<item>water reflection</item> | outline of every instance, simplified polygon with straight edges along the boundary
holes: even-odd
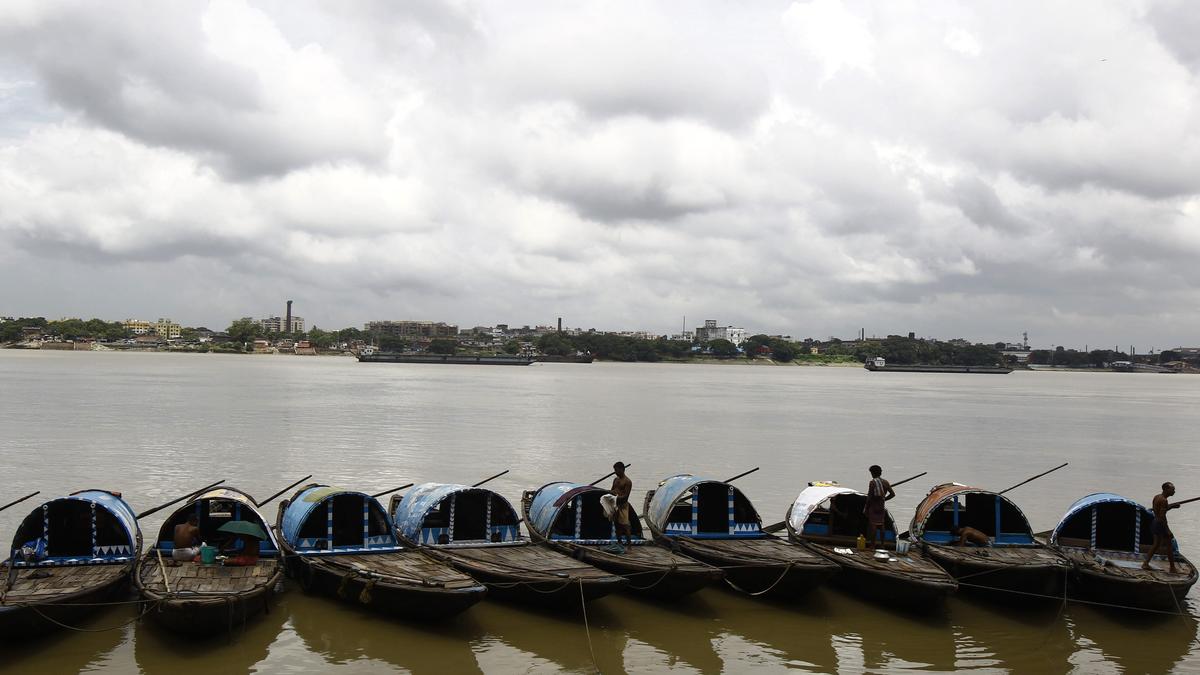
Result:
[[[134,643],[134,659],[141,672],[147,675],[170,674],[178,673],[184,665],[187,671],[236,674],[255,672],[257,666],[268,658],[273,644],[279,639],[289,613],[287,601],[288,594],[283,594],[280,601],[273,604],[268,613],[259,615],[243,625],[235,624],[230,632],[201,639],[189,636],[185,637],[167,630],[147,617],[138,623]]]
[[[1193,616],[1169,616],[1141,612],[1113,611],[1073,604],[1070,611],[1069,629],[1073,637],[1072,644],[1080,648],[1089,647],[1097,652],[1097,659],[1115,664],[1123,672],[1170,672],[1180,665],[1195,647],[1198,622]]]
[[[119,647],[130,640],[133,629],[130,623],[137,616],[132,604],[101,609],[77,625],[79,632],[64,629],[18,643],[0,640],[0,670],[15,672],[95,672],[104,669],[112,660]]]

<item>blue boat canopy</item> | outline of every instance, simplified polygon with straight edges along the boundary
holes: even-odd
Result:
[[[141,535],[135,513],[118,494],[102,490],[86,490],[45,502],[26,516],[18,528],[12,544],[12,559],[15,565],[68,565],[124,563],[139,556],[141,545]]]
[[[1035,544],[1031,527],[1023,512],[1009,499],[997,493],[956,483],[948,483],[933,487],[917,508],[910,527],[913,538],[932,543],[947,543],[954,540],[953,529],[957,527],[971,527],[982,532],[990,538],[995,546],[1026,546]]]
[[[327,486],[311,485],[301,490],[286,506],[281,521],[281,532],[284,539],[298,553],[355,553],[385,551],[400,548],[393,533],[390,519],[378,500],[365,493]]]
[[[587,544],[609,543],[615,540],[615,525],[605,514],[600,498],[609,492],[599,487],[567,482],[555,482],[543,486],[534,494],[529,511],[529,525],[550,539]],[[630,503],[630,528],[635,543],[642,538],[642,530],[632,503]]]
[[[726,482],[698,477],[688,474],[680,474],[663,480],[652,495],[645,513],[648,522],[665,536],[687,536],[699,538],[761,538],[771,536],[761,530],[761,519],[752,504],[739,489]]]
[[[217,531],[221,526],[234,521],[246,521],[261,527],[268,538],[259,542],[259,554],[263,556],[273,556],[278,554],[278,545],[275,533],[256,506],[252,497],[239,489],[231,487],[219,487],[204,492],[181,507],[165,520],[159,531],[156,547],[164,551],[172,551],[175,527],[186,522],[190,515],[195,514],[198,518],[202,541],[212,543],[231,536]],[[240,550],[243,543],[239,537],[234,550]]]
[[[1140,555],[1153,544],[1152,524],[1154,515],[1150,509],[1131,499],[1112,493],[1094,493],[1081,498],[1071,506],[1052,532],[1051,543],[1067,548],[1082,549],[1112,553],[1119,552]],[[1173,545],[1178,552],[1178,543],[1173,541]]]
[[[520,541],[519,518],[511,504],[499,494],[487,489],[455,484],[425,483],[412,488],[399,500],[393,500],[394,506],[393,515],[399,535],[409,541],[425,545],[469,545],[502,544]]]

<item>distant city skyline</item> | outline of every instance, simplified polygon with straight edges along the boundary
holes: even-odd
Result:
[[[342,327],[389,319],[433,319],[462,324],[567,322],[587,327],[676,333],[711,318],[755,332],[819,337],[895,333],[1012,342],[1025,330],[1041,345],[1121,344],[1158,349],[1200,343],[1200,65],[1194,4],[1169,0],[1041,3],[874,3],[855,0],[579,3],[494,2],[325,4],[321,3],[70,3],[48,0],[0,8],[0,314],[153,319],[165,315],[190,324],[223,327],[233,318],[281,316],[280,299],[293,298],[308,327]]]

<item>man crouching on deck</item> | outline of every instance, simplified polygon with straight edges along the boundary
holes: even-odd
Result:
[[[1173,535],[1170,531],[1167,516],[1167,511],[1174,508],[1178,508],[1180,504],[1169,504],[1168,499],[1175,494],[1175,488],[1172,482],[1167,482],[1162,485],[1162,493],[1153,498],[1152,506],[1154,515],[1152,528],[1153,536],[1153,543],[1142,568],[1146,570],[1151,570],[1150,562],[1162,546],[1165,546],[1169,564],[1169,573],[1177,573],[1174,558],[1174,548]]]

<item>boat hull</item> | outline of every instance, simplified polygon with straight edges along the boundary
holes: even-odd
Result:
[[[400,584],[379,580],[368,589],[369,580],[361,576],[349,576],[341,569],[332,566],[318,558],[292,555],[288,558],[287,573],[297,581],[306,592],[356,604],[377,612],[408,620],[442,620],[462,613],[483,599],[487,590],[480,586],[450,589],[416,584]]]
[[[461,365],[493,365],[526,366],[533,363],[533,358],[507,355],[481,355],[477,356],[461,355],[415,354],[403,354],[380,352],[372,354],[363,354],[358,357],[359,362],[370,363],[440,364]]]
[[[163,595],[144,588],[139,588],[140,595],[146,604],[144,610],[149,618],[165,628],[179,634],[199,636],[212,635],[228,632],[240,627],[261,613],[269,613],[277,584],[282,580],[283,570],[277,567],[274,572],[262,586],[246,592],[184,598]]]
[[[830,547],[793,538],[793,542],[807,546],[840,567],[840,571],[833,578],[832,583],[841,590],[861,596],[873,602],[906,611],[921,611],[941,606],[947,597],[957,590],[958,584],[952,576],[920,552],[913,549],[904,559],[904,563],[921,568],[918,573],[878,569],[868,564],[859,564],[836,552]]]
[[[1070,566],[1067,560],[1045,548],[1027,549],[1049,554],[1030,558],[998,556],[985,558],[977,554],[981,551],[989,553],[1005,549],[979,549],[972,547],[949,547],[937,545],[924,545],[924,552],[958,581],[960,590],[988,595],[994,599],[1007,599],[1015,602],[1048,601],[1061,601],[1064,597]]]
[[[702,540],[685,537],[667,537],[674,550],[723,570],[726,582],[736,590],[755,596],[764,595],[776,598],[794,600],[801,599],[831,579],[838,571],[838,567],[808,550],[777,538],[737,540]],[[796,555],[801,550],[805,555]]]
[[[526,543],[518,546],[485,547],[458,549],[425,549],[431,554],[487,586],[489,595],[493,598],[553,608],[564,609],[578,607],[580,603],[595,600],[622,589],[628,585],[628,580],[546,548]]]
[[[1069,592],[1072,598],[1125,607],[1170,612],[1182,612],[1184,599],[1197,580],[1196,572],[1193,568],[1192,574],[1175,582],[1137,580],[1104,572],[1096,569],[1076,568],[1071,577]]]
[[[0,605],[0,641],[28,639],[59,631],[64,626],[77,626],[100,608],[92,603],[101,603],[123,597],[127,592],[131,571],[128,567],[110,579],[74,592],[53,596],[41,596],[36,607],[6,602]],[[4,566],[3,571],[6,579],[8,570]],[[48,568],[53,572],[60,568]]]
[[[719,581],[725,576],[722,570],[700,562],[684,560],[671,564],[670,558],[680,559],[678,555],[651,543],[631,548],[653,547],[661,550],[666,560],[657,564],[633,560],[622,560],[622,555],[605,552],[600,546],[556,543],[550,545],[555,549],[598,568],[622,576],[629,581],[626,591],[658,598],[677,598],[686,596]]]

